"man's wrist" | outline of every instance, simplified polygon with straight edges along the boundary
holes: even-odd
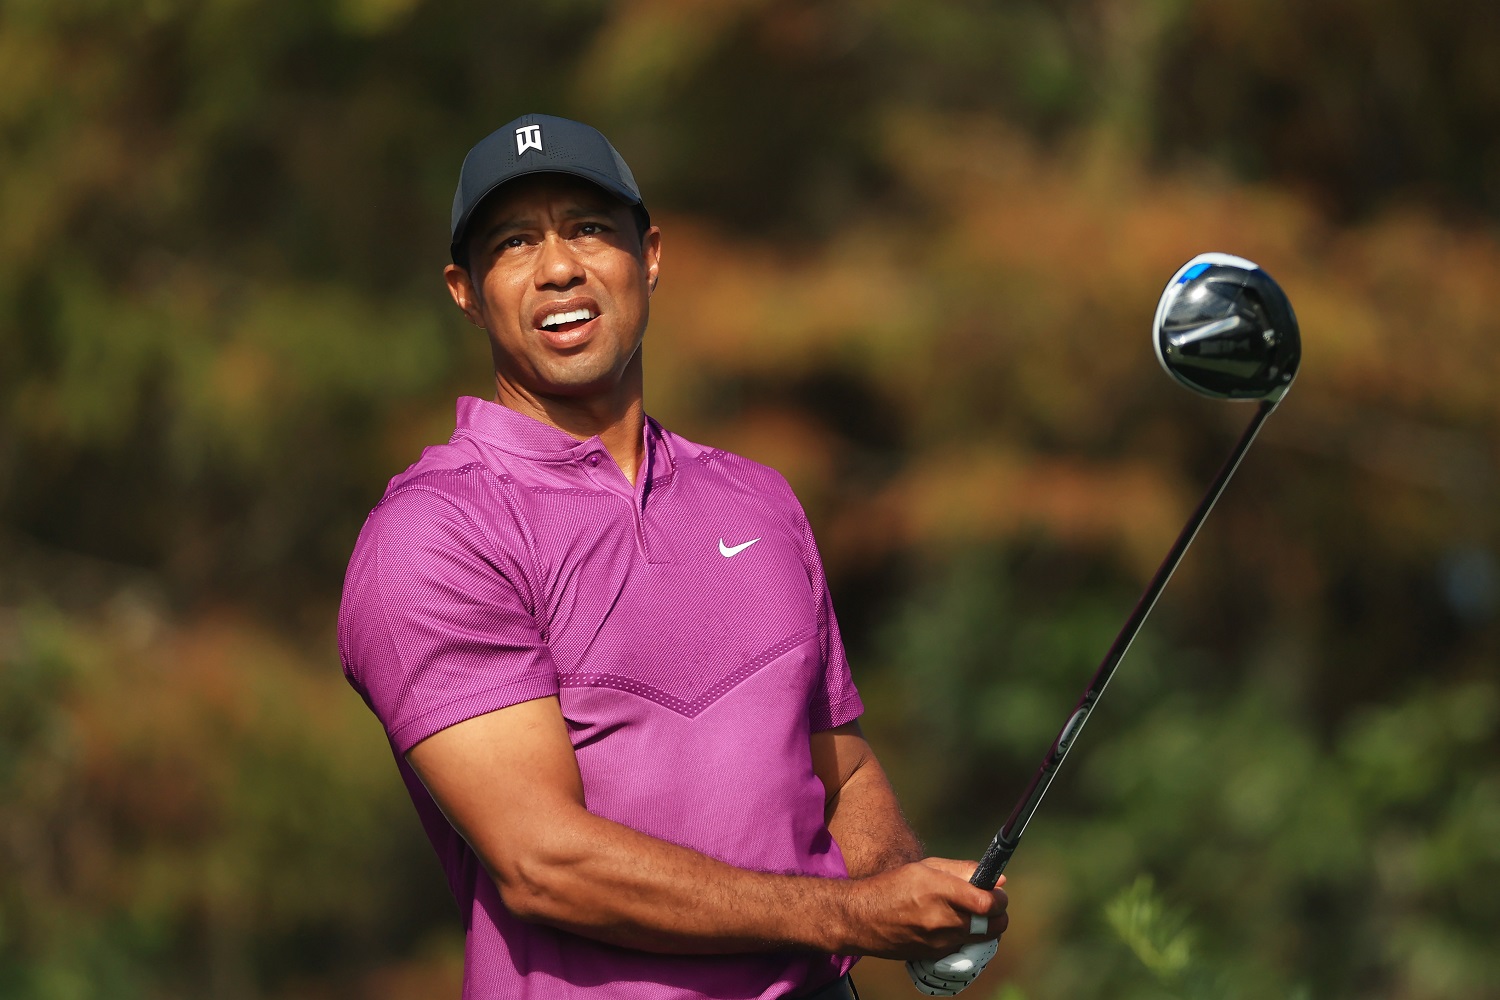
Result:
[[[828,954],[850,954],[856,951],[853,929],[861,925],[859,900],[861,889],[856,879],[809,877],[810,887],[820,899],[818,904],[811,908],[810,916],[812,924],[807,930],[806,939],[802,944],[818,952]]]
[[[834,954],[859,953],[858,933],[867,923],[865,899],[865,888],[855,880],[838,880],[837,914],[829,929],[828,952]]]

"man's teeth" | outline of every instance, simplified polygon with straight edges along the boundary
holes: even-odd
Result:
[[[594,315],[591,310],[584,308],[571,311],[551,314],[544,318],[541,325],[545,328],[556,326],[576,321],[593,319]]]

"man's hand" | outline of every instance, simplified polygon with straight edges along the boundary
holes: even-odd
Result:
[[[998,939],[1008,925],[1007,896],[1000,887],[1006,881],[1002,875],[994,892],[998,905],[998,911],[971,916],[967,929],[970,933],[966,942],[941,957],[913,959],[906,962],[907,972],[919,992],[931,996],[953,996],[962,991],[977,978],[998,950]],[[970,862],[958,862],[945,859],[928,859],[926,863],[942,866],[942,870],[965,879],[965,886],[976,866]]]
[[[962,946],[980,943],[1001,933],[1008,923],[1006,893],[999,886],[991,892],[972,886],[967,880],[976,867],[975,863],[930,857],[922,861],[897,867],[881,874],[851,883],[851,922],[856,929],[851,945],[859,954],[901,959],[916,956],[937,959],[958,951]],[[972,932],[975,917],[983,917],[987,926],[982,934]]]

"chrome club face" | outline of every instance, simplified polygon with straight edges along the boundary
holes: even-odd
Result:
[[[1196,392],[1218,398],[1279,402],[1294,379],[1301,356],[1298,323],[1286,296],[1270,276],[1249,260],[1221,253],[1205,253],[1194,258],[1177,271],[1163,292],[1156,311],[1153,338],[1158,359],[1174,378]]]

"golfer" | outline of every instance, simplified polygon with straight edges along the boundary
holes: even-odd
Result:
[[[804,513],[782,476],[760,464],[680,438],[645,415],[641,347],[663,248],[627,164],[597,130],[565,119],[527,114],[480,141],[464,159],[453,207],[447,289],[466,319],[487,332],[494,366],[494,399],[460,398],[455,433],[394,479],[363,527],[348,569],[338,631],[345,674],[383,724],[410,794],[462,910],[466,932],[464,998],[852,998],[847,972],[858,955],[934,960],[965,949],[948,994],[976,976],[1005,926],[1006,895],[969,886],[973,863],[923,857],[857,721],[863,707],[850,675],[815,544]]]

